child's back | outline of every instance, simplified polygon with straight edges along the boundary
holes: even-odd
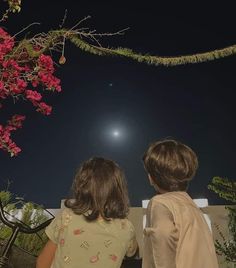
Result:
[[[191,148],[181,143],[174,140],[166,140],[153,143],[148,149],[143,158],[145,168],[147,172],[151,184],[159,194],[153,197],[150,202],[147,209],[147,218],[146,227],[144,231],[144,241],[143,268],[217,268],[218,266],[212,235],[203,215],[200,210],[186,192],[189,183],[194,176],[198,166],[197,156]]]
[[[117,219],[106,221],[101,218],[91,222],[88,222],[83,215],[75,215],[71,209],[66,208],[47,229],[46,232],[48,236],[54,243],[58,245],[53,263],[51,267],[53,268],[64,267],[76,268],[80,267],[85,268],[89,267],[104,268],[116,268],[120,267],[124,256],[126,255],[133,254],[135,249],[134,230],[131,223],[126,219]]]
[[[124,175],[122,171],[116,163],[107,159],[95,157],[84,162],[76,174],[73,184],[73,199],[68,199],[64,202],[66,207],[59,216],[58,214],[46,230],[49,240],[39,257],[37,261],[37,268],[88,268],[92,267],[103,268],[119,268],[125,255],[130,256],[134,255],[137,247],[133,225],[126,219],[129,208],[129,202],[126,183]]]
[[[147,268],[156,267],[163,267],[170,268],[174,267],[179,268],[187,267],[196,268],[217,268],[218,266],[211,232],[200,210],[186,192],[182,191],[176,191],[157,195],[151,199],[148,208],[147,226],[151,226],[146,228],[145,229],[145,241],[156,237],[156,243],[148,243],[148,241],[144,242],[146,246],[144,249],[144,260],[143,267]],[[149,252],[154,252],[155,257],[152,259]],[[150,262],[155,262],[156,257],[156,264],[150,264]],[[165,266],[160,266],[162,262]],[[152,224],[156,221],[156,225]]]

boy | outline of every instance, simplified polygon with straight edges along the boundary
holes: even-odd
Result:
[[[174,140],[158,141],[152,144],[144,155],[143,159],[145,170],[147,171],[150,184],[154,187],[158,194],[150,200],[147,210],[147,222],[144,231],[144,248],[142,268],[218,268],[218,264],[213,241],[212,235],[201,211],[186,192],[190,180],[193,178],[198,167],[198,161],[196,155],[191,148],[181,143]]]

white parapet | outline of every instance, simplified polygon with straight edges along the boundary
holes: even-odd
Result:
[[[204,198],[201,198],[197,199],[193,199],[193,200],[198,207],[201,208],[207,207],[209,205],[208,203],[208,199]],[[212,233],[211,221],[209,215],[204,213],[205,214],[203,214],[209,228]]]

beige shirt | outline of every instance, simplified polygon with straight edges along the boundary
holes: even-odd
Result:
[[[97,268],[119,268],[125,255],[132,256],[136,250],[136,244],[134,228],[130,221],[126,219],[113,219],[109,222],[102,219],[97,220],[92,222],[88,222],[83,215],[75,215],[71,209],[66,208],[59,214],[56,217],[46,229],[46,233],[50,240],[57,244],[56,254],[53,262],[51,268],[88,268],[92,267]]]
[[[147,210],[147,220],[146,227],[144,230],[144,247],[142,268],[219,268],[218,264],[212,235],[201,211],[195,204],[189,195],[185,192],[170,192],[154,196],[149,203]]]

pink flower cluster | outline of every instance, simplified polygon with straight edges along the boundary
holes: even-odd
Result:
[[[11,51],[14,45],[14,41],[12,37],[7,34],[9,33],[6,33],[0,26],[0,61],[2,61],[4,56],[10,51]]]
[[[35,89],[40,89],[59,92],[61,91],[60,81],[61,80],[54,76],[55,68],[51,56],[38,53],[38,57],[31,57],[26,49],[21,47],[19,50],[13,38],[7,32],[0,27],[0,100],[12,97],[16,100],[21,98],[32,103],[36,110],[37,111],[45,115],[51,115],[52,107],[42,101],[43,95]],[[14,144],[9,142],[5,142],[7,136],[10,137],[10,131],[6,132],[6,128],[1,127],[0,136],[0,149],[4,149],[7,145]],[[16,155],[19,151],[19,148],[12,145],[16,150],[9,149],[11,153]],[[40,53],[40,48],[36,47],[35,51]],[[5,132],[3,133],[4,128]]]
[[[8,124],[5,127],[0,124],[0,149],[1,149],[8,152],[12,156],[16,156],[21,150],[11,139],[11,132],[17,130],[17,129],[22,127],[22,122],[24,121],[25,117],[26,116],[19,115],[15,115],[10,119],[12,120],[8,120]]]

